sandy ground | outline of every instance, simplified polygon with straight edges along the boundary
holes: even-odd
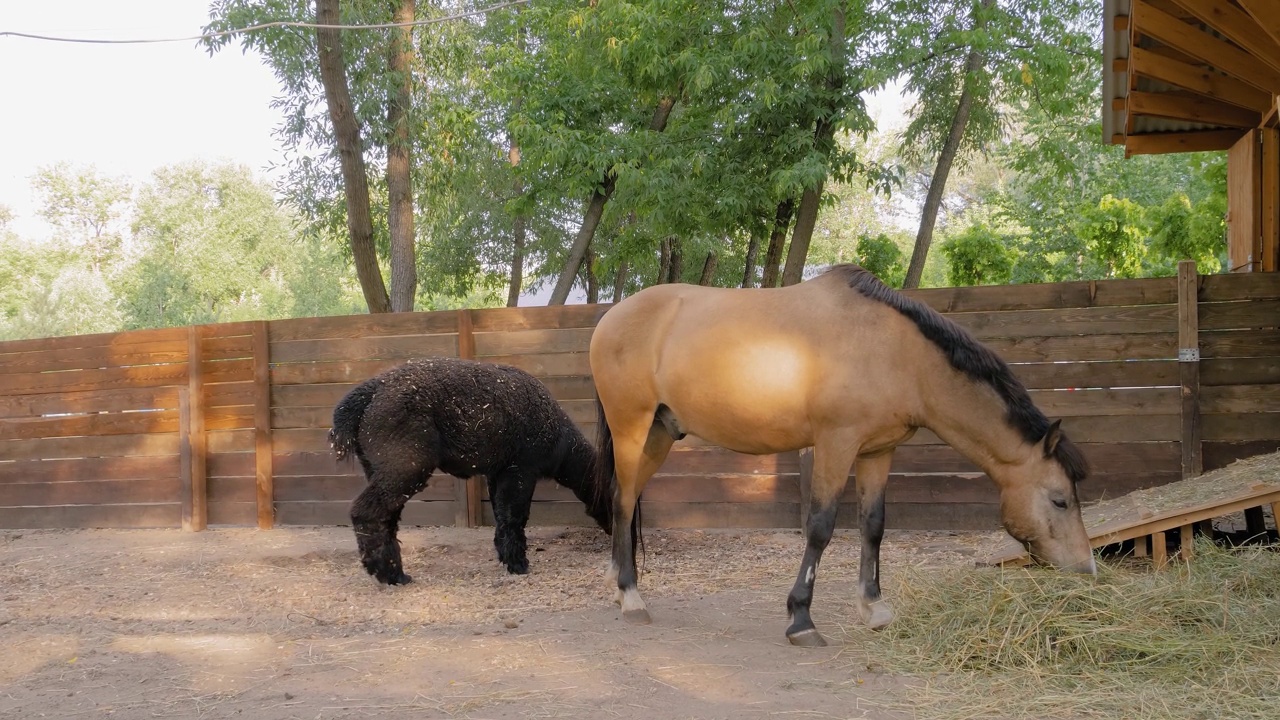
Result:
[[[797,531],[649,531],[641,587],[655,621],[650,627],[623,623],[602,580],[608,538],[594,529],[531,528],[531,575],[510,577],[493,557],[491,529],[406,528],[400,534],[412,585],[385,589],[358,566],[350,528],[293,528],[272,530],[0,531],[0,718],[253,718],[257,719],[615,717],[661,720],[680,718],[907,718],[912,680],[878,673],[876,663],[857,649],[862,634],[852,603],[858,551],[856,534],[838,532],[820,570],[814,618],[832,646],[821,649],[792,648],[785,642],[785,598],[802,554],[803,540]],[[977,536],[890,531],[884,549],[884,573],[906,564],[972,564]]]

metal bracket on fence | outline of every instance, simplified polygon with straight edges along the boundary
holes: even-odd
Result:
[[[1200,352],[1198,348],[1184,348],[1178,350],[1178,362],[1200,362]]]

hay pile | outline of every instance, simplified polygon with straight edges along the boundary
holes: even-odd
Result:
[[[897,707],[921,718],[1275,718],[1280,704],[1280,553],[1260,547],[1227,551],[1203,540],[1193,563],[1156,572],[1117,565],[1102,566],[1097,580],[1036,569],[908,570],[895,574],[889,596],[896,599],[899,618],[880,635],[865,631],[851,641],[859,644],[888,671],[907,673],[919,679],[919,691],[911,704]]]

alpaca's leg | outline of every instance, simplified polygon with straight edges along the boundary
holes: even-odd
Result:
[[[495,518],[495,543],[499,560],[504,563],[510,573],[523,574],[528,573],[527,540],[525,532],[537,479],[536,474],[517,468],[510,468],[495,476],[494,491],[491,495]]]
[[[404,573],[397,531],[403,509],[408,499],[425,488],[430,472],[418,470],[412,473],[390,474],[383,472],[375,472],[369,483],[352,504],[351,516],[363,567],[381,583],[393,585],[410,583],[412,578]]]

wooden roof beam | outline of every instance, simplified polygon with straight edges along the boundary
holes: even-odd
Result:
[[[1269,36],[1280,44],[1280,6],[1273,0],[1236,0]]]
[[[1179,61],[1139,47],[1132,47],[1128,61],[1118,59],[1116,71],[1127,71],[1139,76],[1155,80],[1260,113],[1266,112],[1272,105],[1272,96],[1237,79],[1223,75],[1208,68]],[[1122,63],[1126,63],[1125,68],[1118,67]]]
[[[1132,13],[1136,32],[1153,38],[1220,70],[1233,77],[1270,93],[1280,93],[1280,71],[1261,62],[1246,52],[1158,9],[1144,0],[1134,0]]]
[[[1206,124],[1249,129],[1258,126],[1262,118],[1261,113],[1193,95],[1178,93],[1155,93],[1139,91],[1131,91],[1128,96],[1127,107],[1130,114],[1153,116]]]
[[[1212,131],[1160,133],[1141,135],[1130,135],[1125,138],[1126,157],[1143,154],[1158,154],[1226,150],[1230,148],[1245,134],[1245,130],[1216,130]]]
[[[1280,70],[1280,44],[1265,31],[1255,19],[1226,0],[1173,0],[1198,19],[1273,68]],[[1274,1],[1270,6],[1275,7]]]

